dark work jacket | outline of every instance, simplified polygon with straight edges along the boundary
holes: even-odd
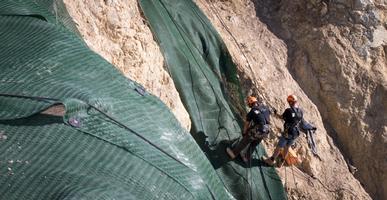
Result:
[[[260,105],[252,107],[249,113],[247,114],[246,119],[248,121],[251,123],[251,128],[255,127],[259,129],[260,132],[266,132],[269,130],[265,130],[269,128],[263,126],[270,123],[270,116],[271,112],[270,112],[269,108],[262,104],[260,104]]]
[[[289,107],[291,108],[287,108],[282,115],[283,118],[285,122],[284,125],[285,136],[289,136],[287,137],[292,138],[298,137],[299,133],[299,125],[303,120],[303,113],[302,109],[294,107]]]

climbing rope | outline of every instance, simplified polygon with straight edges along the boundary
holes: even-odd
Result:
[[[249,165],[250,183],[249,182],[250,187],[249,196],[250,196],[250,200],[252,200],[253,193],[252,188],[253,183],[252,172],[252,154],[254,151],[251,147],[251,143],[249,147],[248,146],[249,150],[249,155],[251,156],[247,159],[249,159]]]
[[[211,12],[215,14],[216,18],[218,19],[222,26],[231,37],[233,41],[242,55],[245,59],[247,63],[247,65],[251,73],[254,77],[253,81],[254,85],[258,85],[256,82],[255,72],[254,74],[253,71],[253,70],[249,60],[245,53],[243,51],[239,43],[236,38],[232,33],[221,17],[215,6],[211,0],[205,1],[207,0],[201,0],[203,5],[209,10],[211,10]],[[209,6],[206,5],[208,4]]]
[[[287,177],[287,166],[283,166],[286,168],[284,168],[285,174],[285,182],[284,186],[287,192],[290,193],[291,189],[288,184]],[[298,190],[297,186],[298,184],[295,178],[293,166],[292,164],[290,167],[292,171],[293,179],[293,184],[295,185],[295,189]]]
[[[296,190],[298,190],[297,185],[296,179],[295,178],[293,165],[291,165],[292,172],[293,178],[293,182],[295,186]]]
[[[309,174],[304,173],[296,167],[296,174],[298,174],[298,177],[308,182],[313,188],[314,186],[312,180],[316,180],[323,188],[329,192],[334,193],[336,194],[338,190],[341,190],[346,192],[354,196],[358,196],[356,194],[349,189],[347,188],[339,188],[336,190],[331,189],[325,184],[317,177],[308,175]]]
[[[284,169],[285,171],[285,182],[284,187],[286,191],[288,186],[287,183],[287,167],[286,165]]]

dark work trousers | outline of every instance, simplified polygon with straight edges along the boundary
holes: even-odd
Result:
[[[247,134],[245,135],[244,135],[241,141],[232,149],[234,154],[234,155],[238,156],[242,150],[246,148],[249,143],[250,143],[249,149],[247,150],[246,154],[246,158],[250,159],[251,155],[255,149],[257,145],[261,142],[262,139],[251,139],[253,138],[249,135],[251,134]]]

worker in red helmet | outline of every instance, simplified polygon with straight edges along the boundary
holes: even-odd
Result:
[[[298,107],[297,98],[295,95],[290,95],[287,97],[287,101],[289,105],[289,107],[284,112],[281,117],[284,119],[284,131],[281,137],[280,138],[276,148],[272,156],[264,160],[267,164],[272,166],[279,155],[280,153],[280,149],[283,148],[284,150],[284,159],[289,151],[290,146],[292,146],[295,142],[300,133],[299,126],[300,124],[303,120],[303,111]]]
[[[228,147],[226,150],[230,158],[233,159],[239,155],[240,155],[244,162],[248,162],[257,145],[261,142],[262,139],[268,135],[270,128],[269,126],[270,122],[270,110],[266,106],[261,103],[259,103],[255,96],[247,96],[247,104],[251,109],[249,113],[247,114],[246,119],[244,123],[243,134],[242,132],[243,137],[241,141],[233,148]]]

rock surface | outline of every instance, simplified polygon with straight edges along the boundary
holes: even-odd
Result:
[[[210,19],[224,40],[238,66],[239,75],[246,94],[255,94],[267,104],[281,112],[286,108],[286,95],[293,93],[300,97],[300,105],[305,111],[305,118],[316,125],[318,132],[316,136],[321,160],[313,156],[307,146],[305,137],[301,137],[296,149],[303,162],[293,169],[280,168],[279,173],[289,188],[289,199],[371,199],[349,169],[349,163],[360,169],[356,175],[376,199],[386,191],[387,181],[385,170],[387,161],[385,157],[387,136],[386,118],[383,111],[387,109],[386,100],[386,25],[386,12],[379,12],[387,7],[383,1],[358,0],[354,1],[315,1],[298,0],[294,1],[224,0],[220,1],[206,0],[195,0]],[[162,99],[171,109],[183,125],[189,130],[189,117],[182,104],[171,80],[165,69],[162,55],[144,19],[141,15],[136,0],[125,1],[119,0],[73,1],[65,0],[69,13],[74,19],[82,36],[90,47],[116,66],[126,75],[142,84],[151,92]],[[265,143],[268,151],[272,151],[282,127],[282,120],[274,118],[273,133]],[[372,159],[370,155],[375,155],[378,159]],[[374,28],[368,30],[368,25]],[[346,13],[351,9],[351,14]]]
[[[161,99],[171,110],[182,125],[189,131],[191,123],[188,113],[181,102],[179,95],[175,88],[173,81],[166,70],[163,56],[157,44],[154,39],[145,19],[142,17],[136,0],[130,0],[126,1],[118,0],[87,0],[77,1],[63,0],[70,15],[76,24],[79,31],[85,41],[90,48],[118,68],[124,75],[141,84],[149,91]]]
[[[323,118],[325,126],[348,161],[358,169],[356,176],[374,199],[387,199],[387,161],[386,157],[387,147],[387,100],[387,1],[360,0],[322,1],[317,0],[311,1],[302,0],[292,1],[272,1],[258,0],[255,4],[260,17],[266,22],[274,33],[285,41],[289,48],[288,68],[301,87],[317,106]]]
[[[211,20],[221,34],[235,61],[238,65],[240,76],[243,81],[246,94],[252,93],[257,95],[267,104],[282,112],[286,107],[286,95],[295,94],[300,97],[300,105],[305,111],[306,119],[318,127],[317,140],[321,160],[313,156],[307,146],[305,137],[301,137],[297,150],[303,162],[294,170],[295,185],[294,183],[292,170],[283,168],[279,170],[281,176],[289,188],[288,194],[290,199],[371,199],[349,170],[345,159],[326,130],[318,109],[303,90],[303,84],[313,87],[311,83],[295,80],[290,72],[289,53],[286,43],[273,34],[266,24],[262,22],[256,12],[258,4],[255,2],[244,0],[213,1],[195,0]],[[265,144],[271,153],[282,126],[282,120],[274,119],[274,133]]]

